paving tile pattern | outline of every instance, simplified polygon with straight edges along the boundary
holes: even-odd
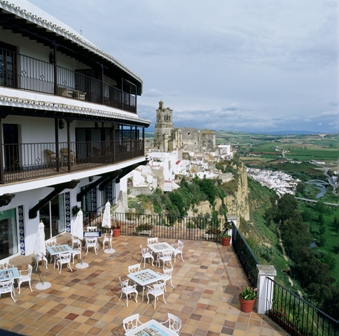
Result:
[[[140,262],[140,245],[146,246],[147,237],[135,237],[121,236],[114,239],[113,246],[115,253],[106,255],[101,247],[97,255],[90,251],[87,256],[83,252],[83,261],[89,264],[89,268],[79,269],[72,265],[73,273],[64,266],[61,274],[50,264],[44,275],[45,281],[51,282],[51,287],[41,292],[34,287],[40,282],[41,272],[34,269],[32,280],[33,293],[29,289],[26,283],[21,286],[21,294],[16,295],[16,304],[7,293],[0,298],[0,329],[7,330],[23,335],[63,335],[67,336],[94,335],[124,335],[122,320],[126,317],[139,312],[142,323],[154,318],[160,322],[166,320],[168,312],[179,316],[183,322],[181,336],[195,335],[200,336],[235,335],[288,335],[266,316],[259,315],[255,312],[248,314],[240,312],[237,296],[241,288],[246,285],[246,278],[236,256],[231,247],[224,247],[220,243],[184,240],[184,262],[178,258],[174,265],[173,278],[174,290],[168,282],[165,296],[167,304],[160,297],[154,310],[154,302],[141,301],[141,287],[139,291],[138,303],[131,299],[127,308],[125,296],[120,300],[119,276],[126,277],[127,267]],[[21,257],[10,260],[19,267],[23,267],[32,261],[31,257]],[[70,236],[66,234],[58,238],[60,243],[68,242]],[[161,272],[160,268],[147,264],[146,267]],[[169,244],[176,240],[168,239]]]

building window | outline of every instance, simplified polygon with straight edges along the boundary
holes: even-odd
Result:
[[[65,209],[64,194],[59,194],[44,206],[40,210],[40,221],[42,221],[45,226],[45,239],[47,240],[58,235],[59,234],[65,231]]]
[[[18,236],[16,216],[16,209],[11,209],[4,211],[0,212],[0,260],[14,255],[19,252],[18,245]]]

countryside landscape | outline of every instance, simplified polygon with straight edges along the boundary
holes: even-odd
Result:
[[[234,168],[237,164],[264,170],[282,171],[290,175],[298,182],[294,195],[285,195],[279,199],[275,192],[248,177],[250,214],[250,221],[240,217],[240,229],[254,253],[261,263],[274,265],[277,270],[277,280],[292,291],[311,302],[316,306],[324,309],[324,301],[329,306],[330,299],[326,295],[325,291],[330,289],[332,298],[338,297],[339,279],[339,217],[337,176],[338,172],[338,136],[334,134],[284,134],[274,135],[219,131],[215,131],[217,144],[231,144],[235,157],[225,170],[234,172]],[[221,187],[226,194],[232,193],[235,186],[230,181]],[[297,248],[303,246],[309,250],[308,261],[297,259],[304,252]],[[338,319],[338,312],[328,308],[327,313]],[[152,133],[147,133],[148,141],[152,142]],[[308,182],[315,180],[319,181],[321,186]],[[308,279],[302,278],[304,273],[308,273]],[[182,190],[182,199],[185,200],[185,192]],[[306,271],[308,262],[311,269]],[[146,197],[140,197],[144,202]],[[309,202],[301,201],[306,198]],[[170,202],[171,197],[166,203]]]

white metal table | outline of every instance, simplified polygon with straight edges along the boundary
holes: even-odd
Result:
[[[142,300],[143,302],[144,294],[144,290],[145,286],[158,281],[163,280],[163,275],[157,273],[150,269],[145,269],[143,270],[138,272],[127,274],[128,279],[129,278],[133,281],[143,287],[142,296]]]
[[[15,279],[19,278],[19,273],[17,268],[15,266],[14,268],[10,268],[2,270],[0,270],[0,281],[5,281],[13,279]]]
[[[176,249],[173,246],[166,242],[162,242],[160,243],[150,244],[146,245],[155,253],[171,251],[173,251]]]
[[[51,246],[46,247],[46,248],[50,254],[51,255],[56,255],[64,253],[73,252],[73,250],[69,245],[65,244],[61,245]]]
[[[157,321],[153,319],[136,328],[132,330],[125,333],[126,336],[151,336],[155,335],[160,336],[177,336],[178,334],[168,328]]]

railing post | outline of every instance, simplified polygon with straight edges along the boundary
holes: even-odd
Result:
[[[267,314],[270,309],[273,298],[273,286],[270,286],[270,282],[267,278],[274,280],[274,278],[277,274],[275,267],[271,265],[261,265],[257,264],[258,274],[258,280],[257,284],[258,288],[257,307],[258,314]]]

